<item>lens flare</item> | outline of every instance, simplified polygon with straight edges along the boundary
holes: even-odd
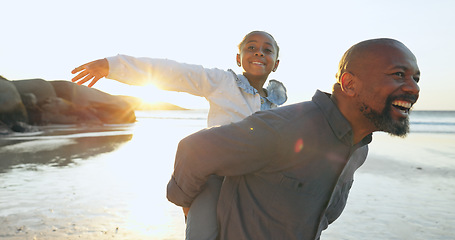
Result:
[[[294,149],[295,153],[299,153],[303,148],[304,147],[304,143],[302,139],[300,138],[296,141]]]

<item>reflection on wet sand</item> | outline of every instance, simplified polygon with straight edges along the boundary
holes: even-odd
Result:
[[[0,155],[2,156],[0,162],[0,173],[5,172],[17,165],[26,164],[48,165],[56,167],[63,167],[74,163],[74,159],[85,159],[104,153],[110,152],[116,150],[119,146],[132,139],[132,134],[128,134],[124,135],[104,136],[88,137],[51,139],[53,138],[39,139],[29,141],[11,140],[0,140],[1,141],[8,141],[8,143],[3,142],[4,146],[0,147]]]
[[[74,126],[55,126],[44,129],[41,133],[25,135],[13,135],[0,137],[0,239],[45,239],[49,240],[72,239],[182,239],[184,232],[184,219],[181,209],[168,202],[165,196],[165,188],[172,172],[174,155],[178,140],[204,126],[205,120],[141,118],[135,125],[100,126],[91,128]]]

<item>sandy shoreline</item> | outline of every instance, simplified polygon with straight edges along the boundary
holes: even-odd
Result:
[[[129,142],[123,138],[117,139],[106,150],[106,142],[91,139],[86,142],[75,145],[63,139],[61,150],[50,148],[58,157],[37,165],[28,162],[23,165],[12,166],[0,175],[0,238],[9,240],[28,239],[183,239],[184,224],[180,209],[165,200],[165,187],[172,170],[173,162],[164,162],[163,159],[173,159],[177,142],[183,135],[193,132],[194,128],[187,128],[177,134],[169,134],[150,143],[148,134],[137,132]],[[399,239],[452,239],[455,234],[455,169],[455,136],[446,134],[412,134],[406,139],[395,138],[382,134],[375,134],[367,162],[357,171],[346,209],[339,219],[322,233],[322,240],[359,239]],[[6,151],[0,147],[1,159],[14,159],[20,151],[30,151],[32,143],[28,143],[22,150]],[[159,166],[155,161],[130,157],[150,154],[150,146],[144,146],[145,142],[159,147],[153,153],[154,160],[162,161]],[[86,158],[77,155],[80,146],[91,154]],[[63,161],[71,162],[64,166],[58,166]],[[164,127],[157,124],[156,129]],[[68,156],[68,151],[74,155]]]
[[[374,141],[370,147],[370,153],[366,163],[357,171],[347,206],[341,217],[324,231],[321,239],[331,240],[340,239],[394,239],[398,240],[407,239],[417,240],[438,239],[452,239],[455,234],[455,176],[455,137],[451,135],[417,134],[411,134],[405,139],[391,137],[384,134],[375,134]]]

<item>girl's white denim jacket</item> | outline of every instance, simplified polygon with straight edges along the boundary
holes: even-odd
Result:
[[[117,55],[117,56],[105,58],[109,61],[109,74],[107,78],[131,85],[141,85],[152,84],[163,90],[183,92],[206,98],[210,105],[208,116],[208,127],[226,124],[239,121],[259,110],[267,110],[283,104],[287,99],[286,90],[284,86],[281,82],[274,80],[270,80],[266,89],[268,96],[264,98],[259,95],[258,91],[251,86],[245,76],[241,74],[235,74],[232,70],[208,69],[198,65],[187,64],[165,59],[139,58],[123,55]]]

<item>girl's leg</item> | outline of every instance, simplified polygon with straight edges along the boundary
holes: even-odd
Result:
[[[206,187],[196,198],[193,202],[190,208],[186,222],[186,240],[215,240],[218,234],[217,211],[217,204],[223,177],[213,175],[209,178],[207,182]]]

